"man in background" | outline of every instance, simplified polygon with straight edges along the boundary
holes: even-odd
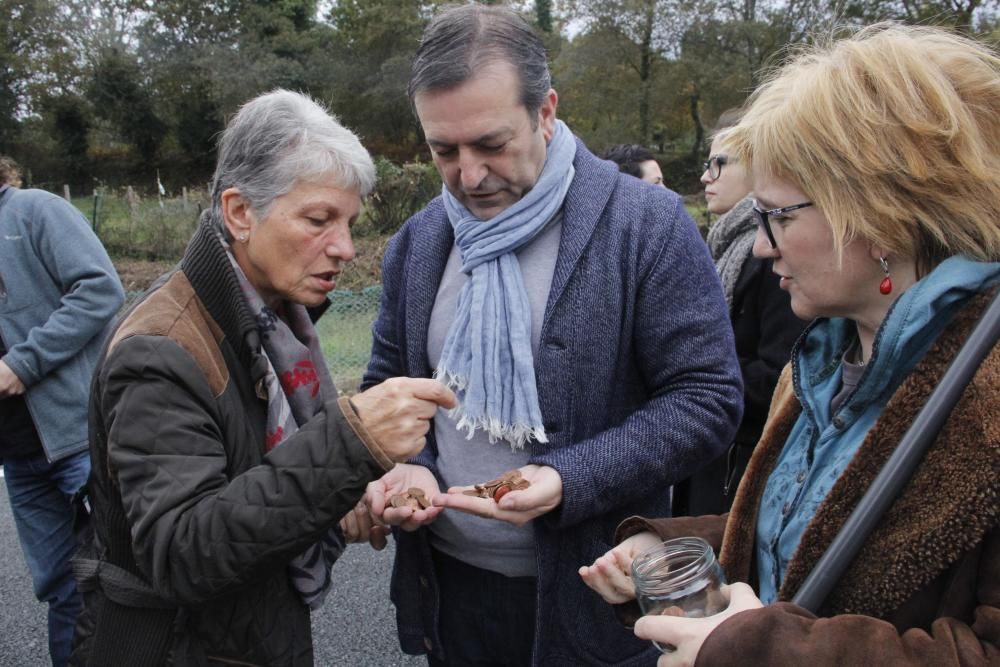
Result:
[[[618,164],[620,171],[655,185],[663,185],[663,177],[661,169],[651,152],[642,146],[634,144],[619,144],[607,148],[601,155],[602,159],[610,160]]]
[[[80,211],[61,198],[39,189],[22,190],[16,163],[0,155],[0,457],[19,540],[38,600],[48,603],[49,650],[54,667],[66,665],[71,651],[74,625],[82,604],[69,563],[78,545],[73,531],[74,517],[72,498],[86,483],[89,473],[87,403],[93,369],[108,326],[124,302],[123,288],[107,254]]]

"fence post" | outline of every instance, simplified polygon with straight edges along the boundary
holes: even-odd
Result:
[[[129,211],[127,233],[127,241],[126,246],[130,252],[132,249],[132,242],[133,228],[138,206],[138,199],[133,187],[130,184],[126,189],[126,197]]]
[[[93,189],[93,204],[92,227],[96,235],[100,238],[99,231],[98,215],[99,207],[99,196],[97,188]]]
[[[64,197],[67,201],[71,201],[70,191],[70,187],[68,184],[64,184],[63,189]]]
[[[183,211],[186,213],[189,207],[188,204],[188,191],[186,186],[182,186],[182,193]]]

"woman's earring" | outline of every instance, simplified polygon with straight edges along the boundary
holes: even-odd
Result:
[[[879,288],[880,293],[884,295],[890,294],[893,288],[888,262],[884,256],[880,256],[879,260],[885,276],[881,282]]]
[[[244,232],[239,235],[238,240],[242,242],[246,242],[247,240],[247,234],[248,233]]]

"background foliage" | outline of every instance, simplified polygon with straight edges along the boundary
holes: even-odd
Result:
[[[418,161],[428,158],[405,92],[409,66],[423,28],[443,0],[0,0],[0,150],[24,164],[28,183],[58,191],[63,183],[88,194],[96,187],[133,187],[153,193],[158,176],[170,193],[183,186],[203,188],[213,169],[215,138],[234,109],[253,95],[277,87],[303,90],[324,101],[381,158],[380,171],[389,176],[396,194],[377,196],[369,223],[380,232],[396,225],[408,206],[392,197],[428,197],[439,185],[426,183]],[[886,18],[909,22],[944,23],[996,42],[1000,0],[538,0],[513,3],[539,28],[549,46],[562,117],[596,151],[611,143],[634,142],[649,145],[664,160],[668,182],[681,192],[695,189],[704,140],[721,111],[740,104],[784,46],[802,42],[837,25],[860,25]]]
[[[441,189],[405,92],[410,65],[424,26],[446,0],[0,0],[0,150],[23,165],[26,184],[62,193],[66,184],[112,255],[125,287],[133,297],[178,259],[207,201],[206,190],[214,165],[216,139],[227,118],[247,99],[278,86],[306,92],[323,102],[359,135],[376,158],[379,182],[354,230],[357,255],[332,296],[334,314],[320,321],[324,351],[339,387],[354,388],[366,366],[379,294],[380,262],[388,237]],[[707,137],[721,112],[741,104],[785,46],[806,42],[841,25],[858,26],[884,19],[950,25],[994,43],[1000,42],[1000,0],[523,0],[512,3],[536,26],[548,46],[561,117],[596,152],[613,143],[644,143],[661,159],[667,185],[683,193],[696,193]],[[689,196],[688,208],[704,230],[708,220],[699,196]]]

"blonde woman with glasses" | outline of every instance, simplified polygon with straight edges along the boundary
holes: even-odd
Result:
[[[744,411],[738,432],[724,454],[691,476],[674,486],[672,512],[674,516],[718,514],[728,511],[753,449],[760,438],[773,392],[782,368],[787,364],[792,346],[806,324],[791,311],[788,292],[781,290],[770,258],[754,257],[752,252],[757,224],[753,198],[751,174],[740,161],[732,156],[728,139],[729,130],[740,118],[738,109],[722,113],[713,136],[708,160],[701,178],[708,211],[719,216],[710,227],[706,240],[721,281],[729,312],[744,386]]]
[[[709,618],[644,617],[635,624],[636,635],[678,648],[660,658],[658,665],[986,665],[1000,662],[1000,350],[994,348],[977,371],[922,461],[815,615],[790,602],[902,437],[1000,286],[1000,58],[992,49],[944,30],[883,24],[797,55],[755,92],[745,117],[729,136],[733,154],[751,170],[759,224],[754,253],[771,259],[797,316],[814,320],[799,340],[775,392],[768,420],[729,515],[671,519],[630,519],[618,527],[617,546],[580,573],[609,603],[628,603],[635,595],[627,570],[635,554],[665,538],[698,535],[718,549],[728,580],[729,609]]]

